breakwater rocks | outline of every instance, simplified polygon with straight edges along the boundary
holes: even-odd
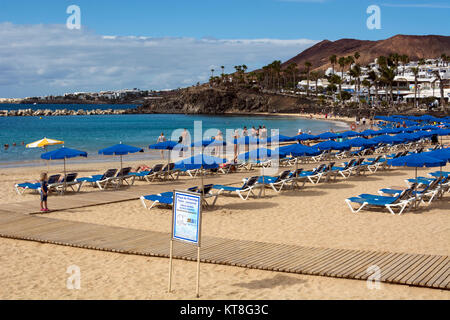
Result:
[[[77,110],[61,109],[54,110],[46,109],[40,109],[36,110],[30,109],[20,109],[18,110],[0,110],[0,117],[13,117],[32,116],[36,117],[45,116],[72,116],[95,115],[118,115],[130,113],[125,109],[105,109],[85,110],[81,109]]]

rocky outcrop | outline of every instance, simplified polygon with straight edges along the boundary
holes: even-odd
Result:
[[[115,115],[126,114],[128,110],[119,110],[107,109],[103,110],[99,109],[91,110],[85,110],[81,109],[77,110],[59,109],[55,110],[45,109],[40,109],[36,110],[30,109],[20,109],[18,110],[0,110],[0,117],[34,116],[69,116],[92,115]]]
[[[299,97],[286,95],[256,92],[251,90],[225,90],[213,88],[190,88],[180,92],[179,94],[156,100],[148,101],[140,107],[130,111],[130,113],[174,113],[197,114],[218,114],[231,113],[238,114],[259,112],[282,113],[298,113],[302,106],[312,105],[314,103],[307,99]]]

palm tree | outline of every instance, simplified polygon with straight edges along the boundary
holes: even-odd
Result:
[[[377,74],[374,70],[371,70],[368,74],[368,78],[373,84],[375,88],[375,92],[377,104],[378,104],[379,100],[378,91],[379,78]]]
[[[447,58],[448,58],[444,52],[441,56],[442,66],[445,66],[443,65],[447,62]]]
[[[359,103],[360,103],[359,94],[360,88],[360,84],[361,70],[361,66],[360,68],[359,64],[355,64],[353,68],[352,68],[350,72],[355,79],[355,93],[357,93]]]
[[[360,57],[360,53],[359,52],[355,52],[354,55],[354,59],[355,57],[356,62],[358,62],[358,60]]]
[[[417,95],[418,77],[419,72],[418,68],[415,67],[411,69],[411,70],[414,76],[414,84],[415,82],[414,89],[414,106],[417,107]]]
[[[352,66],[355,62],[355,60],[353,56],[348,56],[346,59],[346,63],[349,67],[349,71],[350,70]]]
[[[446,112],[446,109],[444,95],[444,80],[441,76],[439,70],[434,70],[433,73],[439,82],[440,83],[439,88],[440,86],[440,95],[441,93],[440,103],[443,112]]]
[[[388,66],[384,66],[381,71],[381,78],[382,82],[386,84],[386,90],[389,86],[390,98],[390,103],[394,102],[393,101],[393,84],[395,76],[395,67]],[[386,91],[386,97],[387,95],[387,89]]]
[[[296,86],[296,75],[298,72],[297,64],[296,63],[292,63],[287,67],[286,71],[292,75],[293,82],[293,86],[295,92]]]
[[[368,92],[367,104],[369,104],[370,97],[370,93],[371,83],[369,80],[365,79],[361,82],[362,86],[367,88]]]
[[[341,70],[341,79],[345,78],[344,77],[343,72],[344,74],[344,69],[346,65],[346,58],[344,57],[340,57],[338,61],[339,66],[340,64]]]
[[[320,73],[316,71],[312,71],[311,73],[310,71],[311,80],[315,82],[315,94],[317,98],[318,95],[318,81],[320,78]]]
[[[332,69],[334,75],[334,67],[337,62],[337,56],[335,55],[331,55],[329,59],[332,66]]]
[[[305,63],[305,70],[306,68],[305,72],[307,75],[307,89],[306,91],[308,97],[309,95],[309,89],[310,73],[310,69],[312,65],[311,62],[307,61]]]
[[[221,72],[222,83],[224,80],[224,71],[225,67],[223,66],[221,66],[222,74]]]

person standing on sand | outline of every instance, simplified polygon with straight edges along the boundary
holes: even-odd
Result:
[[[157,142],[158,143],[166,142],[166,137],[165,139],[164,133],[160,133],[162,134],[158,137]],[[160,150],[161,159],[164,159],[164,150]]]
[[[263,126],[260,133],[260,138],[262,139],[266,139],[267,137],[267,130],[264,124]]]
[[[188,133],[186,128],[184,128],[184,130],[181,135],[180,138],[181,138],[179,142],[180,143],[186,145],[188,145]],[[183,157],[184,153],[182,147],[180,150],[180,157]]]
[[[217,135],[212,139],[219,141],[223,141],[223,135],[221,131],[219,130]],[[215,153],[218,157],[221,153],[221,145],[220,147],[219,145],[215,147]]]
[[[47,173],[43,172],[40,176],[40,202],[41,212],[49,212],[48,205],[47,207],[48,188],[48,184]]]
[[[254,137],[256,137],[256,130],[254,126],[252,126],[251,132],[251,136]]]
[[[234,145],[234,160],[233,158],[234,163],[237,163],[238,151],[238,145],[236,141],[233,142],[235,142]],[[239,139],[239,132],[237,128],[234,132],[233,137],[234,141],[235,140]]]
[[[246,126],[244,126],[242,133],[242,135],[245,136],[243,137],[248,136],[248,131]]]

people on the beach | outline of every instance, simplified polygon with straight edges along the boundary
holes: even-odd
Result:
[[[245,136],[243,137],[248,136],[248,131],[246,126],[244,126],[242,133],[242,135]]]
[[[163,132],[162,132],[160,136],[158,137],[157,142],[158,143],[166,142],[166,139]],[[164,159],[164,150],[160,150],[161,159]]]
[[[234,163],[237,163],[238,153],[238,144],[236,143],[234,143],[234,160],[233,158]],[[236,129],[233,134],[233,139],[235,140],[239,139],[239,133],[238,129]]]
[[[144,164],[139,165],[136,169],[135,172],[139,172],[148,171],[151,169],[150,167]]]
[[[212,137],[213,140],[222,141],[223,141],[223,135],[221,131],[219,130],[216,136]],[[219,145],[215,147],[215,153],[216,155],[220,155],[221,153],[221,145],[220,147]]]
[[[47,212],[49,211],[47,203],[48,191],[48,181],[47,174],[46,172],[42,172],[40,176],[40,202],[41,212]]]
[[[188,143],[188,132],[186,128],[184,128],[184,130],[181,135],[179,140],[178,143],[181,144],[187,145]],[[184,155],[183,148],[180,148],[180,152],[179,153],[180,157],[184,157],[182,156]]]
[[[266,139],[267,137],[267,127],[266,129],[265,125],[263,125],[260,133],[260,138],[262,139]]]
[[[251,136],[254,137],[256,137],[256,130],[254,126],[252,126],[251,132]]]

